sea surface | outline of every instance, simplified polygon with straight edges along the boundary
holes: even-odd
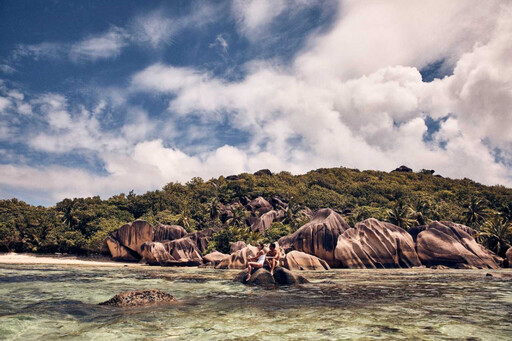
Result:
[[[487,272],[512,274],[509,270],[494,271],[409,269],[405,270],[335,270],[324,272],[302,272],[312,283],[303,286],[272,289],[249,287],[231,281],[238,271],[190,268],[132,267],[126,268],[35,265],[0,265],[0,339],[13,340],[133,340],[319,340],[368,339],[385,340],[396,339],[413,340],[512,340],[512,280],[486,277]],[[148,288],[162,289],[174,295],[180,302],[172,305],[142,308],[117,308],[97,305],[120,292]]]

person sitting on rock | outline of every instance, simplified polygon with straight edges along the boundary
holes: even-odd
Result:
[[[265,262],[264,244],[260,241],[258,244],[258,251],[255,257],[252,257],[248,258],[248,262],[247,266],[248,270],[248,275],[246,279],[246,281],[250,280],[251,276],[251,273],[254,268],[262,268]]]
[[[276,243],[271,243],[269,252],[266,255],[266,262],[269,267],[269,269],[272,276],[274,271],[274,270],[278,263],[280,258],[280,256],[275,244]]]

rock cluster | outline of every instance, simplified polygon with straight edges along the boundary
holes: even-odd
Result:
[[[148,289],[146,290],[141,290],[124,292],[117,295],[106,301],[98,304],[101,305],[120,307],[135,307],[151,305],[167,304],[172,303],[177,301],[170,293],[156,289]]]
[[[262,268],[253,270],[251,277],[248,282],[246,279],[248,275],[248,269],[242,271],[235,277],[234,281],[249,285],[252,285],[266,287],[273,287],[277,286],[290,285],[305,284],[310,282],[306,278],[300,275],[296,274],[289,270],[282,267],[277,267],[274,271],[273,275],[267,270]]]

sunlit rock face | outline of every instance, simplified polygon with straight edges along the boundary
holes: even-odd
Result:
[[[276,211],[277,210],[272,210],[263,214],[259,217],[256,220],[251,226],[251,230],[257,232],[264,234],[266,230],[270,228],[272,223],[276,220],[282,219],[285,215],[284,211],[280,210]]]
[[[233,243],[231,243],[230,248],[230,252],[231,254],[244,248],[247,247],[246,243],[243,241],[237,241]]]
[[[350,268],[409,268],[422,265],[415,250],[415,245],[412,236],[401,228],[390,223],[379,221],[373,218],[371,218],[357,224],[354,229],[349,229],[339,236],[336,248],[336,259],[342,263],[343,267]]]
[[[174,266],[196,266],[202,264],[202,258],[201,253],[197,247],[196,242],[188,237],[181,238],[172,241],[154,242],[147,242],[142,245],[142,256],[147,263],[151,265]]]
[[[258,253],[258,247],[249,245],[244,248],[233,253],[228,257],[222,260],[216,267],[218,269],[244,269],[247,265],[248,258],[253,257]]]
[[[147,290],[140,290],[124,292],[116,295],[110,299],[106,301],[98,304],[100,305],[120,307],[136,307],[152,305],[169,304],[177,301],[170,293],[156,289],[149,289]]]
[[[341,262],[335,258],[335,251],[338,237],[350,227],[340,215],[331,209],[325,208],[317,211],[309,223],[304,225],[291,235],[280,238],[279,243],[284,250],[288,251],[295,250],[307,253],[318,257],[324,260],[332,267],[341,267]]]
[[[223,260],[230,256],[230,255],[225,254],[217,251],[215,251],[208,254],[203,257],[203,263],[205,264],[209,264],[213,266],[215,266],[217,265]]]
[[[449,224],[435,221],[428,225],[425,229],[417,235],[417,239],[416,246],[418,255],[422,264],[429,266],[442,265],[459,268],[469,267],[484,268],[499,268],[503,261],[502,259],[476,242],[472,236],[463,229],[453,224]]]
[[[212,236],[215,231],[212,229],[207,229],[203,230],[190,233],[185,234],[184,237],[188,237],[189,238],[195,242],[198,249],[201,253],[205,251]]]
[[[111,253],[113,259],[118,261],[135,262],[141,259],[140,255],[134,251],[122,245],[115,239],[109,236],[106,241],[108,247]]]
[[[286,268],[290,270],[331,270],[327,262],[315,256],[307,254],[303,252],[297,251],[291,251],[284,256],[283,263]]]

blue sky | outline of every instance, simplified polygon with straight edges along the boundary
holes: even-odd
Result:
[[[63,198],[96,195],[106,197],[133,189],[138,193],[158,188],[171,181],[185,182],[195,176],[207,178],[266,168],[302,173],[320,167],[344,166],[353,168],[391,170],[404,163],[417,170],[422,168],[435,169],[439,174],[456,178],[468,177],[483,183],[512,185],[511,129],[512,79],[510,60],[511,6],[507,1],[456,1],[450,2],[392,1],[384,2],[279,0],[241,1],[0,1],[0,8],[0,198],[16,197],[34,204],[51,205]]]

